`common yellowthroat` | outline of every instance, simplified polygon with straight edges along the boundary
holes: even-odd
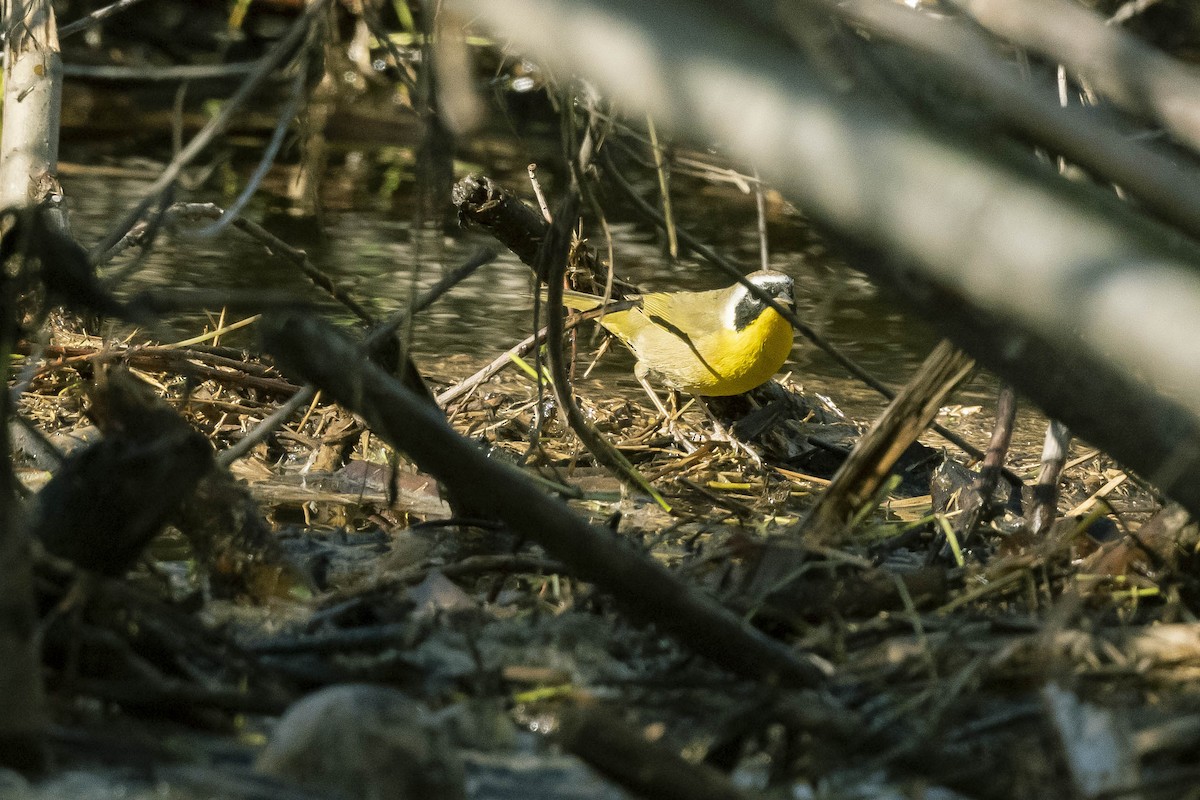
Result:
[[[749,391],[770,379],[786,361],[793,343],[792,324],[739,283],[723,289],[707,291],[654,292],[630,297],[633,307],[608,313],[599,320],[602,326],[617,336],[637,357],[636,373],[643,382],[648,372],[656,375],[669,387],[698,396],[727,396]],[[746,278],[780,304],[793,305],[793,280],[783,273],[758,271]],[[601,298],[580,292],[565,292],[564,305],[584,312],[601,306]]]

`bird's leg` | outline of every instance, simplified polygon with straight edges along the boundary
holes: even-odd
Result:
[[[683,433],[675,423],[675,415],[669,411],[650,384],[647,378],[648,371],[640,360],[635,366],[635,377],[643,388],[658,412],[663,416],[664,424],[668,433],[680,446],[688,454],[694,453],[698,449]]]
[[[763,458],[750,444],[737,438],[731,428],[727,428],[715,415],[703,397],[697,397],[698,403],[701,407],[714,428],[714,439],[727,442],[735,452],[739,451],[745,454],[754,464],[760,468],[764,466]]]
[[[671,387],[668,394],[668,403],[671,414],[671,419],[679,419],[686,409],[686,404],[682,404],[680,391]]]

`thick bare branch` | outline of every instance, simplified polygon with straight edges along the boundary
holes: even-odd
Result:
[[[0,764],[34,772],[44,766],[45,709],[36,638],[30,543],[26,524],[17,505],[16,484],[9,461],[8,421],[12,404],[7,387],[0,394],[0,453],[5,460],[0,469],[0,687]],[[0,207],[30,206],[53,180],[56,167],[61,97],[61,67],[54,15],[49,0],[11,1],[5,4],[8,33],[4,67],[3,127],[0,137]],[[0,363],[9,364],[17,321],[16,281],[12,280],[6,264],[0,264]]]
[[[1195,173],[1181,168],[1177,158],[1148,144],[1134,141],[1103,110],[1061,105],[1050,84],[1020,77],[1016,65],[994,53],[988,36],[957,19],[938,19],[895,4],[863,0],[828,1],[832,11],[879,37],[896,41],[928,58],[948,80],[974,94],[981,95],[994,123],[1090,171],[1097,179],[1114,183],[1139,200],[1158,217],[1200,239],[1200,198]]]
[[[56,170],[61,103],[62,65],[53,11],[49,3],[36,1],[6,3],[10,28],[5,54],[3,120],[3,133],[0,142],[0,207],[23,207],[33,203],[40,184]]]

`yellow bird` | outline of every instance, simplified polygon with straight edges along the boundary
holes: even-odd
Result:
[[[793,344],[793,328],[787,320],[739,283],[721,290],[660,292],[632,296],[633,307],[605,314],[600,320],[601,325],[619,338],[637,357],[635,373],[643,384],[648,373],[656,375],[669,387],[698,396],[727,396],[749,391],[770,379],[786,361]],[[746,278],[783,306],[793,305],[793,279],[783,273],[758,271]],[[579,292],[565,292],[564,305],[584,312],[600,306],[602,298]]]

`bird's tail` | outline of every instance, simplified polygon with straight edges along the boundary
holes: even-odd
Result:
[[[591,294],[570,290],[564,290],[563,297],[563,304],[568,308],[580,311],[589,311],[598,308],[602,305],[602,298]],[[541,292],[541,297],[543,304],[547,299],[547,293],[544,288]]]

